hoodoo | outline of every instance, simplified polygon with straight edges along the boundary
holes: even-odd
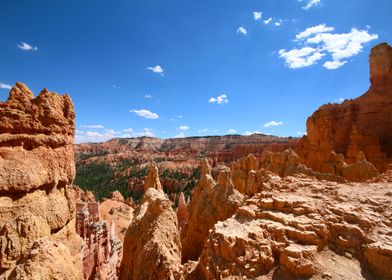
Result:
[[[365,180],[387,170],[387,158],[392,157],[392,132],[390,128],[392,124],[392,49],[388,44],[384,43],[372,48],[370,56],[370,78],[371,86],[365,94],[353,100],[347,100],[340,104],[328,104],[320,107],[307,121],[307,135],[299,142],[297,151],[303,163],[317,171],[339,175],[351,180]]]

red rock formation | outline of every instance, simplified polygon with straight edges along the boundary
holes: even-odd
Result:
[[[153,188],[159,191],[161,191],[163,192],[162,186],[159,179],[158,170],[157,166],[155,162],[152,162],[149,167],[149,171],[147,177],[145,181],[144,189],[146,192],[149,188]]]
[[[309,176],[312,176],[320,180],[326,180],[340,182],[346,181],[341,177],[331,174],[327,174],[314,171],[300,163],[300,160],[298,156],[293,150],[290,149],[283,152],[271,153],[273,152],[265,152],[257,156],[249,155],[231,164],[233,182],[236,188],[242,193],[248,195],[252,195],[261,191],[271,189],[274,187],[276,181],[280,180],[279,176],[283,177],[296,174],[305,174]]]
[[[355,164],[350,169],[356,169],[355,163],[366,160],[376,167],[380,172],[385,172],[387,165],[386,157],[392,158],[392,131],[388,128],[392,127],[392,48],[386,44],[380,44],[372,49],[370,56],[370,78],[371,86],[365,94],[353,100],[347,100],[340,104],[328,104],[320,107],[307,121],[307,135],[298,143],[297,151],[303,163],[317,171],[344,176],[345,161],[349,164]],[[366,164],[366,173],[350,171],[347,179],[352,180],[351,175],[356,172],[355,179],[365,180],[379,173],[370,164]],[[358,168],[363,170],[364,163],[361,163]]]
[[[207,239],[209,231],[217,221],[221,221],[230,217],[234,212],[243,202],[243,195],[236,190],[232,182],[230,169],[226,167],[222,167],[219,171],[217,184],[213,179],[211,175],[211,168],[207,160],[203,160],[201,164],[201,173],[199,181],[193,192],[191,202],[189,206],[189,221],[183,230],[182,239],[182,244],[183,248],[182,255],[183,264],[189,260],[197,260],[200,255],[204,244]]]
[[[189,215],[187,207],[185,200],[184,194],[181,192],[178,199],[178,203],[177,212],[176,211],[177,216],[179,232],[181,233],[183,229],[188,222],[189,218]]]
[[[79,247],[80,239],[75,232],[74,217],[74,194],[71,188],[75,173],[73,148],[74,140],[74,111],[72,101],[68,95],[58,95],[45,89],[35,98],[30,90],[21,83],[17,83],[10,92],[8,100],[0,103],[0,263],[0,279],[80,279]]]
[[[135,211],[135,216],[126,234],[124,244],[124,253],[120,269],[120,279],[174,279],[174,277],[179,275],[181,268],[181,247],[180,238],[178,230],[177,218],[170,201],[166,196],[161,189],[154,187],[160,185],[156,170],[156,166],[151,165],[148,182],[151,187],[146,190],[142,201]]]
[[[206,242],[197,268],[193,273],[194,279],[238,279],[257,279],[263,275],[264,279],[300,279],[305,278],[320,279],[324,278],[335,279],[392,279],[392,239],[390,235],[392,205],[391,184],[352,183],[348,184],[320,181],[301,175],[297,177],[287,177],[276,181],[273,189],[259,192],[245,202],[231,218],[215,224]],[[361,275],[370,275],[375,272],[374,278],[366,278]]]
[[[117,266],[119,262],[121,248],[121,242],[115,238],[114,223],[113,221],[110,227],[109,223],[100,219],[99,210],[99,203],[95,202],[78,202],[76,205],[76,231],[82,238],[84,242],[81,249],[81,255],[84,279],[116,279],[117,275]]]

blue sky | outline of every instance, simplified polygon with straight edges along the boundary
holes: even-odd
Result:
[[[305,131],[306,118],[322,104],[356,97],[365,92],[369,86],[368,54],[371,47],[381,42],[392,42],[391,0],[213,0],[158,0],[110,1],[106,0],[72,1],[19,1],[3,1],[0,6],[0,101],[7,98],[10,85],[22,80],[36,95],[43,88],[71,95],[76,108],[77,120],[77,141],[102,141],[112,137],[130,137],[147,135],[165,138],[199,135],[243,134],[257,132],[285,136],[298,136]]]

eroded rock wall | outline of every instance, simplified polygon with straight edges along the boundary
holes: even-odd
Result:
[[[71,187],[75,174],[74,156],[73,149],[75,129],[74,120],[74,107],[69,96],[56,94],[45,89],[35,98],[30,90],[23,83],[17,83],[11,90],[7,101],[0,104],[0,279],[81,279],[79,256],[80,240],[75,231],[74,217],[75,213],[74,194]]]
[[[328,104],[320,107],[307,121],[307,135],[298,144],[297,151],[303,163],[316,171],[338,175],[351,179],[354,177],[358,180],[366,180],[380,172],[384,172],[387,168],[387,158],[392,158],[392,132],[390,128],[392,124],[392,49],[389,45],[384,43],[373,48],[369,57],[370,67],[370,78],[371,86],[365,94],[353,100],[347,100],[340,104]],[[345,163],[351,164],[351,170],[344,172]],[[354,167],[356,163],[360,163],[359,168]]]

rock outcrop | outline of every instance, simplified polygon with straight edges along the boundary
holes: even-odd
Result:
[[[387,169],[387,163],[386,158],[392,158],[392,132],[390,128],[392,124],[392,49],[389,45],[384,43],[373,48],[370,55],[370,78],[371,86],[365,94],[353,100],[347,100],[340,104],[328,104],[320,107],[307,121],[307,134],[298,144],[297,151],[303,163],[316,171],[338,175],[342,176],[349,180],[362,181],[377,175]]]
[[[159,191],[163,191],[161,183],[159,179],[158,170],[157,166],[155,162],[152,162],[149,167],[149,171],[147,177],[145,181],[144,189],[146,192],[149,188],[153,188]]]
[[[286,279],[290,275],[295,279],[309,278],[316,279],[326,278],[331,279],[365,279],[364,275],[373,275],[371,279],[392,279],[392,253],[391,222],[392,206],[391,185],[372,183],[343,184],[331,182],[321,182],[302,175],[298,177],[287,177],[276,181],[273,189],[259,192],[245,202],[231,218],[215,224],[207,240],[196,270],[197,279],[235,279],[240,276],[244,279],[256,279],[264,274],[267,279]]]
[[[187,206],[185,200],[184,194],[181,192],[178,199],[178,205],[176,213],[177,214],[178,226],[180,232],[181,234],[182,230],[188,222],[189,218],[189,215]]]
[[[344,178],[336,175],[326,173],[316,172],[300,163],[300,158],[293,150],[289,149],[283,152],[278,152],[274,153],[270,152],[266,152],[256,156],[251,154],[231,164],[233,182],[236,188],[242,193],[246,195],[252,195],[261,191],[273,189],[275,182],[280,180],[280,177],[284,177],[297,174],[304,174],[323,180],[342,182],[346,180]]]
[[[74,194],[71,188],[75,173],[73,146],[74,142],[74,109],[70,97],[66,95],[58,95],[45,89],[35,98],[30,90],[21,83],[17,83],[11,90],[7,101],[0,104],[0,279],[81,279],[79,256],[80,240],[75,231],[74,217],[75,213]]]
[[[84,241],[81,248],[82,267],[84,279],[116,279],[118,274],[117,269],[119,262],[121,250],[121,242],[116,238],[115,231],[115,226],[114,221],[110,224],[100,218],[99,207],[99,202],[78,202],[76,205],[76,231],[81,236]]]
[[[182,255],[183,264],[189,260],[197,260],[207,239],[209,231],[216,222],[225,220],[230,217],[243,202],[244,196],[234,188],[231,178],[231,170],[227,167],[221,167],[219,171],[217,184],[211,176],[211,168],[207,160],[203,160],[201,164],[201,174],[198,183],[193,192],[191,201],[189,207],[189,220],[182,233],[182,244],[183,248]]]
[[[133,220],[127,231],[124,242],[124,252],[120,270],[120,279],[173,279],[178,276],[181,269],[181,245],[176,214],[172,208],[171,202],[159,187],[160,185],[156,167],[152,163],[146,184],[151,187],[147,188],[142,201],[140,205],[136,208]]]

